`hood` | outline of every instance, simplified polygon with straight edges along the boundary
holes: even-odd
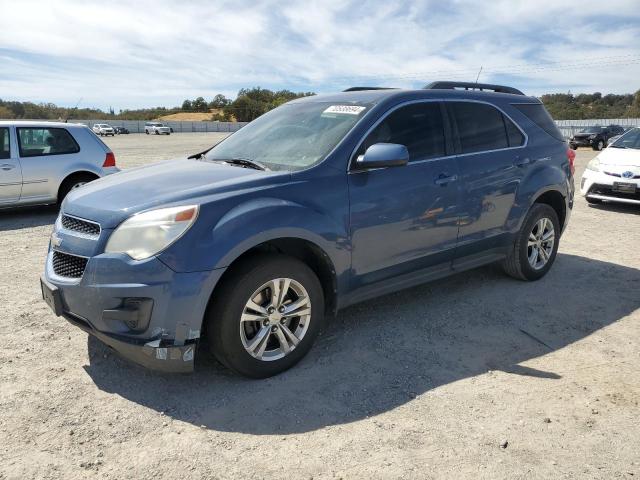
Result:
[[[616,166],[631,166],[640,167],[640,150],[636,149],[628,149],[608,147],[598,155],[601,164]]]
[[[179,159],[127,170],[98,179],[70,193],[63,203],[62,210],[66,213],[98,222],[105,228],[114,228],[130,215],[156,207],[178,203],[202,200],[203,196],[256,188],[269,184],[284,182],[290,178],[289,172],[268,172],[217,163],[195,160]]]

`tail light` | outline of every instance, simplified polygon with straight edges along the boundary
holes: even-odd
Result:
[[[575,160],[576,154],[574,150],[568,147],[567,152],[567,156],[569,163],[571,174],[574,175],[575,171]]]
[[[111,152],[107,152],[106,155],[105,160],[103,164],[103,168],[106,167],[115,167],[116,165],[115,155]]]

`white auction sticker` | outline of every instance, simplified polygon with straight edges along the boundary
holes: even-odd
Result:
[[[347,105],[334,105],[325,109],[323,113],[344,114],[355,115],[359,115],[366,107],[361,106]]]

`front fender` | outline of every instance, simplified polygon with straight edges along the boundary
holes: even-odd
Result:
[[[183,272],[211,270],[228,267],[231,263],[248,250],[260,244],[274,239],[291,238],[306,240],[319,248],[329,257],[335,268],[338,276],[350,269],[350,255],[346,227],[328,215],[309,206],[294,201],[275,198],[259,198],[248,200],[233,207],[213,222],[201,218],[193,227],[203,224],[175,244],[180,246],[179,253],[172,248],[159,257],[174,270]],[[202,211],[201,216],[208,217],[212,212]]]

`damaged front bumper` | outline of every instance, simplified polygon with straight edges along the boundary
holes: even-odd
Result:
[[[72,279],[57,275],[52,266],[53,248],[48,256],[44,275],[41,279],[42,297],[54,312],[111,347],[124,357],[147,368],[164,372],[189,372],[193,370],[196,345],[200,337],[201,325],[210,296],[224,269],[202,272],[177,273],[155,258],[140,262],[134,261],[124,255],[104,254],[88,258],[82,278]]]

